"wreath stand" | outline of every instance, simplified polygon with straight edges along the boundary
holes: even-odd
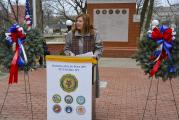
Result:
[[[150,100],[149,97],[151,91],[152,83],[153,79],[151,77],[150,81],[150,85],[148,90],[147,97],[144,109],[143,113],[142,120],[144,120],[145,115],[147,107],[148,101]],[[170,78],[169,82],[170,80],[170,86],[172,94],[173,100],[170,101],[173,101],[176,109],[178,120],[179,118],[179,113],[178,108],[176,102],[175,96],[172,83],[172,81]],[[157,88],[156,92],[156,96],[154,97],[157,97],[153,100],[155,100],[155,117],[157,114],[157,110],[158,98],[158,94],[159,88],[158,90],[159,84],[159,79],[157,79],[157,86],[156,90]]]
[[[29,75],[28,71],[25,71],[24,69],[24,89],[25,87],[24,92],[25,90],[26,103],[27,109],[30,110],[31,114],[31,119],[33,120],[33,109],[32,100],[31,87],[30,89],[31,85],[30,87]],[[4,106],[6,102],[7,96],[8,98],[9,90],[11,85],[8,84],[8,85],[5,95],[4,100],[1,107],[0,111],[0,115],[2,115],[2,113]],[[28,104],[28,98],[29,96],[29,101],[30,107]]]

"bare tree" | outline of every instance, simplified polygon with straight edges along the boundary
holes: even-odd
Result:
[[[140,12],[140,8],[141,9],[144,3],[144,0],[138,0],[136,1],[137,9],[137,14],[141,13]]]
[[[143,6],[141,14],[141,18],[140,29],[141,27],[140,34],[140,41],[142,39],[145,32],[145,29],[148,28],[152,17],[154,4],[154,0],[145,0]]]
[[[72,16],[77,15],[82,13],[86,13],[87,11],[87,0],[43,0],[44,4],[47,4],[54,9],[54,14],[58,14],[63,16],[67,19],[69,19],[73,21],[74,19],[74,17]]]
[[[43,4],[43,15],[45,23],[48,25],[50,24],[50,18],[53,17],[53,8],[50,7],[49,4]]]
[[[6,3],[4,1],[0,1],[0,6],[1,10],[0,13],[0,17],[1,21],[0,19],[1,23],[2,24],[5,22],[3,21],[10,22],[9,15],[8,7]]]
[[[37,19],[37,28],[42,31],[41,32],[43,31],[43,18],[42,5],[42,1],[40,0],[36,0],[36,14],[38,18]]]
[[[13,14],[14,18],[17,23],[19,23],[18,12],[18,6],[19,0],[15,0],[17,1],[14,3],[10,0],[8,0],[8,4],[10,5],[10,8]],[[13,4],[16,5],[16,8],[15,8],[14,9]],[[14,10],[16,9],[16,11]]]
[[[1,10],[0,13],[0,17],[1,21],[4,21],[0,23],[3,24],[0,26],[6,26],[6,24],[12,24],[13,21],[16,21],[14,22],[19,23],[19,19],[18,14],[19,16],[19,10],[18,8],[19,4],[19,0],[17,0],[14,2],[13,2],[10,0],[0,0],[0,6]]]
[[[164,2],[160,0],[155,0],[154,2],[154,6],[157,7],[164,5],[162,3]]]
[[[149,1],[151,0],[144,0],[144,3],[142,9],[141,14],[140,27],[142,27],[145,20],[147,11],[149,5]]]
[[[151,20],[153,13],[154,4],[154,0],[150,0],[149,9],[147,15],[145,26],[145,29],[149,28]]]

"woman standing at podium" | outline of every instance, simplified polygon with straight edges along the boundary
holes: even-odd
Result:
[[[102,41],[98,32],[94,29],[93,25],[90,24],[90,18],[88,14],[82,14],[78,16],[77,16],[75,20],[74,27],[70,32],[69,31],[66,37],[66,42],[64,50],[64,53],[68,56],[74,56],[83,54],[87,54],[92,56],[94,58],[98,60],[102,56],[103,46]],[[98,67],[97,65],[96,85],[96,97],[99,97],[99,76]]]

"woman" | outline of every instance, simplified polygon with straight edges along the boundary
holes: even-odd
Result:
[[[68,33],[66,37],[66,43],[64,53],[68,56],[74,56],[87,53],[90,52],[94,53],[93,54],[92,56],[98,60],[102,56],[103,46],[102,41],[99,34],[90,23],[90,19],[88,14],[82,14],[78,16],[77,15],[75,22],[74,28],[69,32]],[[96,97],[99,97],[99,74],[97,74],[97,89],[96,87],[97,92]],[[98,71],[98,67],[96,67],[97,69],[97,73],[99,73]]]

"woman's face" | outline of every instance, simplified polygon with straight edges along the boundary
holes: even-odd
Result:
[[[82,30],[83,28],[84,22],[82,17],[79,17],[76,22],[76,27],[78,30]]]

